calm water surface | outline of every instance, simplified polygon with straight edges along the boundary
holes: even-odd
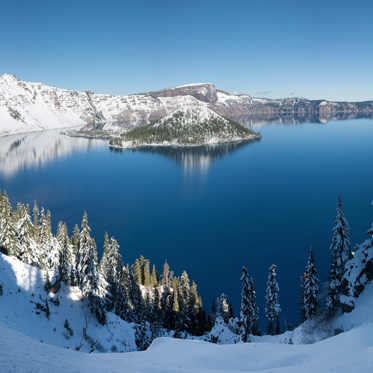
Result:
[[[225,291],[238,314],[240,301],[242,265],[248,267],[250,275],[254,278],[261,315],[260,323],[264,328],[264,298],[269,265],[276,264],[280,289],[281,317],[294,324],[298,319],[297,305],[299,280],[308,259],[309,247],[313,247],[320,281],[324,282],[327,276],[330,256],[329,246],[331,242],[337,197],[341,195],[345,212],[351,228],[352,245],[363,242],[373,219],[373,210],[370,206],[373,198],[373,174],[370,169],[373,156],[373,120],[355,119],[318,124],[308,123],[297,125],[272,124],[258,128],[263,136],[262,140],[251,143],[184,149],[155,148],[133,151],[115,152],[110,150],[106,142],[67,138],[53,131],[0,138],[0,188],[8,192],[13,208],[18,201],[32,205],[35,198],[39,206],[51,210],[54,230],[59,220],[67,222],[70,234],[75,223],[80,223],[84,210],[87,210],[90,226],[101,251],[105,230],[119,241],[124,262],[132,263],[141,253],[161,270],[165,258],[178,276],[185,269],[198,286],[205,307],[209,312],[212,299]]]

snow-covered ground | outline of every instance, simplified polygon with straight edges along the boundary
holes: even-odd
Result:
[[[98,340],[97,350],[104,352],[114,351],[131,351],[136,350],[133,328],[130,324],[122,320],[111,313],[108,314],[108,323],[104,326],[98,323],[96,317],[92,315],[86,302],[79,299],[80,291],[76,288],[65,287],[63,283],[59,292],[48,296],[44,290],[45,276],[44,272],[35,267],[24,264],[15,258],[0,254],[0,282],[3,294],[0,298],[0,324],[2,328],[6,328],[23,333],[33,340],[39,343],[53,345],[63,349],[72,349],[80,344],[83,330],[86,326],[85,317],[87,321],[87,334],[94,342]],[[44,312],[36,309],[36,302],[45,306],[47,298],[50,311],[49,320]],[[80,351],[90,351],[91,347],[88,341],[83,340],[84,344]],[[72,337],[64,326],[65,320],[68,320],[73,333]],[[0,351],[0,362],[4,356]],[[56,304],[58,298],[59,305]],[[0,367],[0,372],[4,372]]]
[[[109,313],[107,326],[99,325],[89,311],[84,301],[82,302],[72,288],[63,287],[53,298],[61,301],[59,306],[48,301],[51,313],[49,320],[43,312],[37,316],[34,302],[41,302],[47,298],[44,289],[43,272],[20,262],[16,259],[0,254],[0,283],[3,293],[0,297],[0,371],[5,373],[34,372],[161,372],[259,372],[313,373],[318,372],[363,373],[372,371],[373,361],[373,284],[369,284],[356,303],[356,307],[352,313],[343,315],[334,321],[335,328],[342,326],[345,332],[313,344],[297,344],[297,339],[302,332],[301,328],[275,337],[268,336],[252,338],[251,343],[235,343],[228,329],[221,333],[221,339],[232,338],[223,345],[194,340],[182,340],[170,338],[158,338],[145,352],[134,352],[135,346],[132,326]],[[87,333],[93,342],[99,341],[94,352],[90,354],[90,343],[83,340],[84,345],[79,352],[73,348],[79,344],[85,323],[84,314],[88,322]],[[67,318],[75,336],[71,337],[63,326]],[[290,335],[294,340],[294,344],[289,344]],[[112,353],[122,351],[127,353]]]

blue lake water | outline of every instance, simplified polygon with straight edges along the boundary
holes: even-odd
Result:
[[[324,282],[327,278],[330,255],[330,246],[338,195],[341,195],[344,209],[351,228],[350,236],[352,244],[361,243],[368,237],[365,233],[373,222],[373,176],[371,164],[373,157],[373,120],[354,119],[321,124],[309,123],[294,125],[272,124],[256,128],[263,136],[262,140],[251,143],[184,149],[157,148],[132,151],[116,152],[109,149],[107,142],[68,138],[52,131],[0,138],[0,188],[7,191],[14,208],[18,201],[32,205],[35,198],[39,206],[51,210],[54,230],[59,220],[67,222],[70,234],[75,223],[80,223],[84,210],[87,210],[90,226],[101,251],[105,230],[119,241],[124,262],[132,263],[141,254],[152,261],[161,273],[165,258],[178,276],[184,269],[197,284],[206,309],[210,310],[212,299],[225,291],[234,306],[237,315],[239,310],[241,287],[240,278],[243,265],[249,268],[250,275],[254,278],[261,315],[260,326],[265,327],[264,300],[268,270],[271,264],[276,264],[282,310],[281,319],[295,324],[298,319],[298,293],[299,279],[307,262],[310,245],[313,247],[320,281]]]

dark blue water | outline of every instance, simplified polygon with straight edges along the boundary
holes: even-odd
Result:
[[[280,289],[281,319],[295,324],[298,319],[298,290],[299,280],[308,259],[309,247],[313,247],[320,281],[324,282],[327,276],[330,256],[329,250],[338,195],[341,195],[344,209],[351,228],[351,243],[363,242],[373,219],[373,210],[370,206],[373,195],[373,176],[371,164],[373,157],[373,121],[360,119],[330,122],[326,124],[280,125],[273,124],[259,128],[263,138],[258,142],[227,146],[180,149],[149,149],[119,153],[110,150],[105,142],[66,138],[54,132],[14,136],[0,139],[0,189],[7,190],[14,208],[18,201],[32,204],[35,198],[39,206],[51,210],[54,229],[60,219],[67,222],[70,234],[75,223],[80,223],[84,209],[88,212],[89,223],[100,250],[106,230],[119,241],[124,262],[132,263],[141,253],[155,264],[161,273],[165,258],[178,276],[185,268],[190,278],[196,281],[206,309],[210,310],[212,298],[225,292],[233,303],[237,315],[239,311],[242,265],[248,267],[250,275],[254,278],[261,315],[261,327],[266,324],[264,317],[264,299],[268,269],[272,263],[276,264]]]

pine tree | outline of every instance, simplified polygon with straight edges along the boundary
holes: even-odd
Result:
[[[240,315],[241,326],[240,330],[240,334],[242,338],[243,342],[247,342],[248,338],[249,338],[249,334],[252,334],[253,324],[253,306],[251,303],[251,285],[249,276],[247,268],[243,267],[243,274],[241,278],[242,284],[241,302]]]
[[[310,254],[307,266],[304,275],[304,300],[303,302],[305,319],[309,319],[316,315],[317,311],[318,303],[318,287],[317,283],[320,281],[316,277],[317,272],[314,263],[313,252],[311,247]]]
[[[157,276],[157,274],[156,269],[154,263],[153,266],[150,282],[150,287],[153,288],[158,285]]]
[[[122,319],[127,320],[129,311],[132,307],[130,300],[129,290],[130,286],[130,276],[126,267],[124,267],[122,262],[120,262],[118,270],[118,278],[117,299],[115,305],[114,311],[116,315],[120,316]]]
[[[166,260],[164,265],[163,268],[162,281],[162,285],[165,285],[167,288],[170,284],[169,283],[170,268]]]
[[[136,273],[136,278],[138,282],[138,285],[142,285],[143,284],[142,279],[142,271],[139,260],[137,258],[135,262],[135,266],[134,270]]]
[[[34,203],[33,214],[34,221],[33,219],[33,237],[36,243],[39,244],[40,233],[39,226],[39,210],[35,199]]]
[[[189,328],[190,324],[190,318],[189,320],[190,311],[189,307],[190,303],[190,281],[186,271],[183,271],[180,281],[181,290],[178,301],[179,301],[180,313],[181,322],[182,326],[182,330],[186,330]]]
[[[216,316],[222,318],[227,325],[229,321],[229,307],[227,299],[227,296],[223,293],[221,296],[216,299]]]
[[[25,263],[35,266],[39,267],[38,258],[38,249],[36,244],[33,238],[33,226],[32,221],[27,208],[23,205],[19,205],[19,219],[16,226],[17,236],[17,257]]]
[[[174,277],[172,282],[173,296],[172,325],[175,330],[175,332],[173,336],[175,338],[181,338],[184,327],[182,318],[180,310],[180,301],[182,296],[181,293],[181,288],[179,280],[177,277]]]
[[[276,276],[276,271],[275,273],[276,266],[272,265],[269,269],[269,274],[268,278],[266,294],[265,298],[266,300],[266,304],[265,313],[268,320],[267,334],[274,334],[279,332],[279,322],[278,315],[281,310],[280,305],[278,301],[279,297],[278,295],[279,287],[277,283]]]
[[[257,336],[260,335],[259,328],[259,307],[257,306],[256,297],[255,287],[254,283],[253,278],[251,278],[250,289],[250,299],[253,312],[252,325],[252,334]]]
[[[78,251],[76,257],[76,268],[77,282],[81,289],[83,297],[87,298],[91,308],[91,312],[94,312],[100,323],[104,324],[106,321],[106,317],[104,309],[106,305],[106,299],[105,301],[107,283],[97,270],[97,264],[95,252],[95,248],[90,235],[90,229],[88,225],[88,221],[86,212],[84,212],[83,221],[82,219],[80,238]]]
[[[150,279],[150,264],[149,260],[145,260],[144,262],[143,275],[144,280],[143,285],[146,287],[150,287],[151,282]]]
[[[202,310],[202,299],[198,296],[197,287],[196,283],[193,281],[190,289],[188,310],[189,310],[188,318],[189,320],[188,330],[187,330],[190,334],[197,335],[202,335],[204,327],[201,323],[202,323],[201,316],[200,314]],[[202,330],[202,334],[200,334],[201,332]]]
[[[6,255],[13,256],[17,254],[16,239],[16,235],[14,223],[12,215],[12,208],[6,191],[4,191],[4,195],[2,199],[0,215],[0,248]]]
[[[162,317],[161,301],[160,299],[159,288],[155,287],[153,290],[153,304],[151,322],[150,330],[151,332],[151,339],[153,340],[158,337],[161,336],[162,326],[163,326]]]
[[[60,248],[59,267],[58,266],[59,279],[65,283],[65,284],[70,285],[72,276],[73,258],[73,247],[71,243],[68,235],[67,228],[65,223],[60,222],[58,226],[57,233],[57,240]]]
[[[133,322],[140,325],[146,320],[145,313],[145,306],[143,297],[140,288],[137,277],[136,269],[132,266],[130,277],[130,296],[132,307],[129,314],[129,318],[130,322]]]
[[[342,208],[341,198],[338,198],[337,213],[335,222],[335,226],[333,229],[334,234],[331,246],[332,258],[330,268],[328,293],[326,301],[326,312],[332,317],[340,307],[340,293],[339,288],[343,276],[345,272],[345,264],[348,258],[351,246],[348,234],[350,229]]]

